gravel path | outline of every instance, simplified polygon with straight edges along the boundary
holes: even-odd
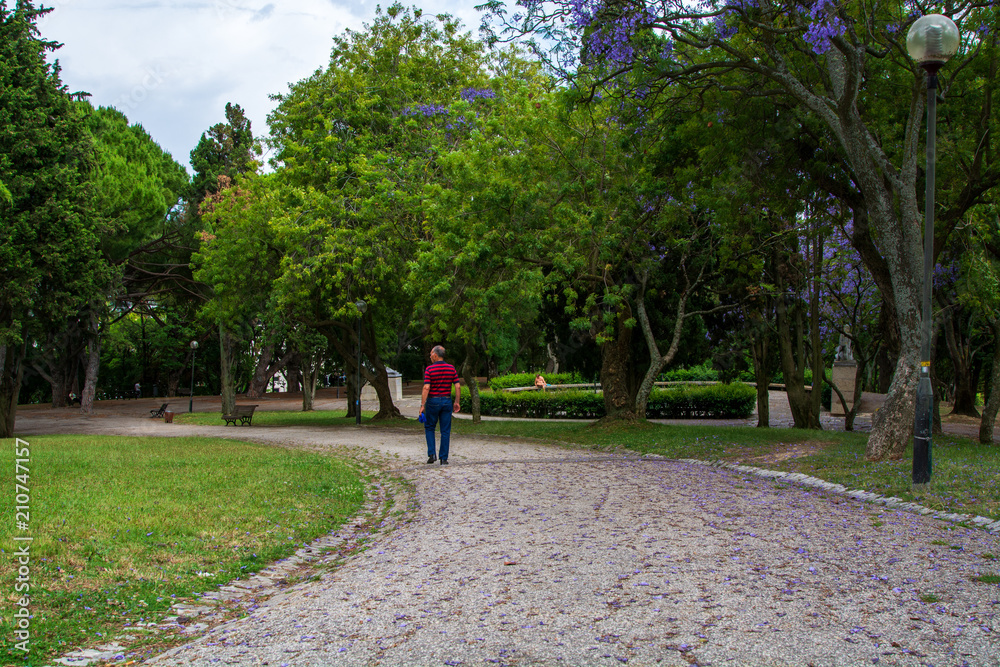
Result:
[[[219,625],[200,638],[148,661],[156,665],[611,665],[625,663],[643,665],[1000,665],[1000,585],[974,581],[975,576],[1000,570],[1000,536],[746,473],[662,459],[603,455],[531,444],[460,438],[454,441],[450,467],[422,464],[422,435],[400,429],[255,428],[238,431],[241,437],[315,449],[360,446],[413,486],[418,508],[396,528],[374,536],[367,549],[315,580],[293,586],[256,607],[248,617]],[[118,419],[87,421],[89,432],[164,435],[162,422]],[[174,425],[172,434],[237,435],[233,428]],[[48,431],[49,419],[27,417],[23,433]]]

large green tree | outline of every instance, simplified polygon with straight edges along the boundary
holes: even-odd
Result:
[[[154,276],[162,277],[161,273],[148,271],[149,256],[159,254],[158,248],[163,239],[171,234],[169,213],[177,206],[189,180],[186,170],[160,147],[141,126],[130,124],[122,112],[108,108],[92,109],[88,104],[85,108],[88,129],[92,136],[96,151],[96,162],[89,176],[93,186],[93,211],[108,232],[101,237],[101,248],[104,260],[113,269],[101,296],[92,300],[82,313],[87,325],[87,356],[84,385],[81,394],[81,408],[84,413],[92,412],[99,374],[103,328],[112,316],[118,316],[145,302],[163,288],[162,281],[155,280]]]
[[[50,10],[36,9],[32,2],[18,1],[13,10],[0,1],[0,143],[0,177],[10,194],[6,201],[0,201],[0,411],[0,437],[11,437],[28,338],[62,328],[67,320],[99,293],[106,281],[107,269],[99,250],[100,222],[92,216],[88,174],[94,162],[94,148],[82,113],[60,80],[58,64],[50,64],[46,57],[59,46],[40,37],[36,21]]]
[[[205,207],[210,210],[213,205],[213,198],[232,186],[242,176],[255,173],[258,168],[259,145],[253,137],[251,123],[239,105],[227,103],[225,110],[226,122],[216,124],[203,134],[190,156],[195,172],[187,199],[187,215],[189,219],[199,220]],[[220,355],[221,399],[223,414],[231,414],[235,406],[235,385],[234,368],[241,344],[241,335],[251,324],[246,320],[237,321],[223,315],[222,311],[214,311],[209,305],[209,310],[219,317],[217,324],[219,333]]]
[[[212,296],[202,310],[209,320],[220,324],[224,331],[238,334],[243,340],[256,342],[253,376],[250,380],[247,394],[252,398],[259,397],[275,372],[287,365],[294,351],[289,345],[287,354],[279,354],[289,332],[285,314],[273,300],[274,282],[281,273],[281,262],[286,250],[275,229],[277,220],[295,205],[282,190],[281,174],[258,175],[249,174],[238,178],[235,183],[209,197],[203,207],[204,232],[200,249],[193,259],[196,278],[210,288]],[[224,386],[224,394],[232,390]]]
[[[252,124],[239,104],[227,103],[225,107],[225,122],[215,124],[202,135],[197,145],[190,153],[191,164],[195,171],[187,198],[191,215],[198,215],[198,209],[206,196],[218,192],[220,187],[219,176],[225,176],[230,184],[239,175],[254,172],[258,165],[256,161],[260,151],[258,143],[252,134]]]
[[[440,177],[425,185],[427,232],[412,263],[407,286],[416,302],[416,319],[427,324],[427,335],[451,345],[456,361],[464,355],[461,371],[470,391],[473,421],[479,420],[478,388],[474,380],[480,359],[505,356],[517,348],[519,331],[530,328],[537,316],[545,287],[543,265],[538,259],[547,251],[545,214],[532,209],[531,204],[547,200],[545,182],[530,181],[536,165],[544,159],[536,144],[526,142],[546,95],[548,83],[515,53],[498,54],[497,68],[487,87],[467,91],[449,110],[460,119],[466,114],[474,119],[467,136],[454,142],[429,119],[422,122],[424,132],[436,134],[441,148]]]
[[[362,318],[360,344],[369,363],[360,369],[380,398],[379,418],[399,415],[391,399],[383,356],[411,317],[413,302],[404,289],[408,263],[430,231],[425,225],[425,185],[440,178],[439,157],[448,137],[457,142],[468,136],[477,121],[473,102],[462,100],[463,93],[484,89],[489,79],[487,51],[449,16],[429,17],[396,4],[382,11],[362,31],[347,31],[335,39],[329,65],[276,98],[279,105],[269,119],[275,167],[290,186],[301,194],[300,215],[284,217],[277,226],[289,251],[283,261],[276,293],[282,308],[303,324],[323,332],[338,355],[355,372],[356,324]],[[354,304],[363,299],[368,305],[363,318]]]
[[[29,359],[32,369],[48,381],[52,389],[53,407],[65,406],[70,391],[80,396],[83,412],[92,412],[100,364],[102,331],[108,322],[135,309],[145,309],[151,295],[163,296],[165,273],[161,249],[164,239],[173,233],[167,214],[176,207],[188,180],[185,170],[157,145],[141,126],[129,124],[127,118],[117,110],[105,108],[94,109],[87,101],[76,102],[84,119],[94,149],[92,162],[86,173],[91,195],[90,216],[102,231],[99,242],[100,257],[108,270],[89,301],[57,331],[50,331],[34,342]],[[81,389],[78,376],[80,366],[84,367],[84,381]]]

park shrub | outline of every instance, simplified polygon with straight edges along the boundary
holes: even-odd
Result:
[[[751,387],[739,384],[654,389],[647,404],[647,418],[744,418],[752,414],[756,399],[756,391]],[[605,415],[602,393],[580,390],[550,390],[545,392],[533,391],[520,392],[484,391],[480,393],[481,415],[532,418],[598,419]],[[464,412],[471,412],[471,398],[463,393],[461,407]]]
[[[703,365],[686,368],[671,369],[660,374],[657,381],[662,382],[686,382],[719,381],[719,372],[704,363]]]
[[[651,394],[647,406],[647,418],[677,419],[694,418],[745,418],[751,415],[756,403],[756,391],[753,387],[739,383],[704,386],[687,386],[675,388],[654,390]]]
[[[500,376],[489,381],[489,385],[492,390],[497,391],[504,389],[520,387],[534,387],[536,373],[517,373]],[[542,374],[548,384],[580,384],[589,382],[578,373],[574,372],[572,373],[564,373]]]

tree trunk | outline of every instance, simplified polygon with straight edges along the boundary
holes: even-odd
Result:
[[[875,359],[875,363],[877,370],[877,379],[876,392],[881,393],[888,393],[899,357],[899,345],[900,337],[897,324],[893,318],[895,307],[889,307],[890,301],[882,297],[878,321],[878,330],[880,338],[883,342]]]
[[[768,360],[769,346],[765,336],[751,341],[751,347],[753,358],[757,398],[758,419],[757,428],[769,428],[769,385],[771,381],[771,374]]]
[[[859,170],[859,180],[869,212],[878,223],[876,231],[890,275],[893,295],[891,306],[895,324],[886,324],[881,331],[886,352],[891,355],[893,346],[898,344],[898,354],[884,405],[875,413],[866,449],[866,458],[871,461],[901,458],[912,434],[920,351],[921,291],[923,265],[921,217],[917,208],[913,174],[907,173],[898,196],[887,183],[885,173],[870,155],[857,157],[856,166]],[[894,213],[897,203],[902,210],[901,218]],[[858,143],[868,143],[864,137],[853,137]]]
[[[988,395],[982,414],[979,435],[979,441],[984,444],[994,444],[994,431],[996,419],[1000,405],[1000,318],[990,323],[993,329],[994,347],[992,358],[992,370],[990,376]]]
[[[302,390],[303,398],[303,411],[312,411],[315,394],[318,375],[321,362],[317,355],[313,354],[304,354],[301,358],[301,368],[303,380],[303,386]]]
[[[189,345],[183,347],[185,351],[183,356],[183,360],[177,368],[167,371],[166,376],[166,381],[165,398],[176,398],[181,385],[182,377],[187,374],[188,383],[188,387],[192,387],[191,382],[191,373],[195,372],[191,365],[192,361],[192,351]]]
[[[794,313],[789,314],[786,302],[786,297],[782,289],[783,294],[779,295],[776,302],[779,348],[786,393],[795,428],[818,429],[820,426],[812,409],[812,401],[805,389],[804,378],[805,354],[803,313],[801,308],[796,308]],[[814,379],[813,391],[820,391],[821,384],[817,386]],[[790,321],[794,318],[794,328]]]
[[[640,419],[645,419],[649,396],[663,368],[673,360],[679,348],[686,312],[687,299],[691,291],[690,284],[680,295],[673,329],[671,342],[666,354],[661,354],[646,311],[644,302],[646,279],[640,286],[636,304],[639,323],[650,354],[650,364],[637,391],[634,406],[634,415]]]
[[[46,366],[47,370],[38,363],[32,362],[34,369],[50,384],[52,395],[52,408],[59,408],[66,407],[68,402],[70,367],[70,360],[74,354],[73,345],[68,331],[64,331],[57,335],[49,333],[46,338],[46,342],[40,362]]]
[[[301,385],[302,377],[298,363],[292,363],[286,368],[287,392],[290,393],[296,393],[301,391]]]
[[[100,364],[101,343],[100,318],[95,308],[90,310],[90,320],[88,350],[88,360],[86,368],[84,386],[81,397],[81,410],[84,415],[93,415],[93,407]]]
[[[6,346],[0,346],[0,438],[13,438],[15,433],[15,421],[19,395],[23,374],[23,361],[27,346],[23,344],[16,347]]]
[[[892,284],[894,314],[899,338],[899,353],[886,401],[874,417],[865,455],[870,460],[900,459],[912,435],[916,389],[919,379],[920,335],[923,258],[922,218],[918,207],[916,189],[916,158],[904,159],[904,166],[899,173],[888,174],[872,148],[876,145],[857,116],[857,107],[852,107],[842,128],[844,144],[875,229]],[[907,153],[914,156],[919,142],[919,120],[923,113],[923,82],[916,82],[905,140]],[[886,348],[896,341],[888,340]]]
[[[58,408],[67,407],[68,403],[68,374],[64,365],[58,365],[53,371],[50,377],[50,385],[52,393],[52,408]]]
[[[247,398],[252,399],[258,399],[262,397],[266,391],[268,383],[273,375],[273,371],[268,374],[273,356],[275,347],[274,343],[269,343],[262,348],[259,358],[255,366],[254,371],[247,393]]]
[[[356,365],[353,366],[348,363],[345,369],[345,386],[347,409],[346,417],[351,418],[356,417],[357,413],[355,400],[357,391],[356,386]]]
[[[820,331],[820,281],[822,276],[823,260],[823,244],[822,235],[814,229],[812,244],[813,251],[812,255],[813,269],[811,283],[811,297],[810,330],[812,353],[810,365],[813,373],[812,390],[810,396],[810,422],[815,424],[815,428],[822,429],[820,418],[822,406],[823,382],[825,378],[825,370],[823,358],[823,349]]]
[[[481,409],[478,385],[474,373],[477,363],[475,348],[472,344],[466,343],[466,355],[461,369],[462,376],[470,395],[470,401],[472,421],[475,425],[481,423]]]
[[[545,369],[546,374],[558,374],[560,366],[558,358],[554,353],[552,343],[547,343],[546,348],[546,353],[547,359]]]
[[[402,418],[401,414],[394,404],[389,386],[387,370],[384,364],[378,356],[373,360],[374,372],[362,367],[363,376],[375,391],[379,402],[378,412],[372,417],[372,421]]]
[[[370,383],[375,391],[379,401],[379,410],[373,417],[373,421],[392,419],[402,419],[402,415],[394,404],[388,381],[387,369],[378,351],[378,344],[374,334],[373,313],[370,308],[362,317],[361,338],[361,348],[364,355],[368,360],[373,370],[370,370],[362,364],[362,374],[365,380]],[[338,347],[338,352],[344,357],[344,350]],[[337,348],[339,341],[333,341]]]
[[[772,340],[772,334],[767,321],[772,310],[770,304],[772,300],[759,297],[763,306],[752,309],[746,309],[745,314],[749,325],[750,347],[757,393],[758,428],[769,428],[769,387],[773,374],[772,349],[770,344]]]
[[[854,430],[854,424],[861,405],[864,389],[864,378],[869,361],[868,357],[860,352],[861,348],[859,342],[855,339],[854,343],[856,367],[855,375],[854,390],[852,400],[852,406],[845,416],[845,431],[850,432]]]
[[[979,418],[980,414],[976,408],[976,393],[975,374],[973,366],[973,353],[971,346],[967,340],[963,340],[957,321],[956,313],[953,306],[943,323],[946,344],[952,363],[955,387],[954,404],[951,414],[963,415]]]
[[[364,316],[362,331],[362,350],[374,370],[370,370],[362,364],[361,372],[364,379],[373,386],[379,401],[379,409],[372,420],[377,420],[403,418],[394,404],[389,386],[387,370],[378,352],[377,343],[373,335],[372,314],[370,309]],[[353,406],[357,368],[357,348],[353,345],[357,342],[354,327],[339,327],[346,340],[327,334],[327,339],[349,368],[347,384],[349,392],[348,417],[356,416]]]
[[[236,347],[236,341],[222,323],[219,327],[220,341],[220,371],[221,393],[221,408],[224,415],[231,415],[235,409],[235,391],[233,369],[235,363]]]
[[[388,380],[387,370],[379,355],[372,354],[367,356],[374,369],[374,373],[363,367],[363,374],[365,378],[372,386],[376,393],[379,403],[378,412],[372,417],[373,421],[389,419],[401,419],[402,415],[394,404]]]
[[[638,415],[635,411],[634,393],[630,390],[631,378],[631,348],[632,328],[624,326],[627,319],[625,312],[619,312],[616,317],[616,327],[614,339],[601,344],[602,364],[600,375],[606,414],[603,420],[627,420],[644,419],[645,415]]]

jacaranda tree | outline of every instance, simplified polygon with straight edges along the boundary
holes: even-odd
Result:
[[[498,37],[534,35],[536,52],[570,80],[596,81],[605,86],[623,81],[619,94],[672,101],[678,87],[697,95],[701,90],[720,89],[737,96],[772,98],[785,101],[820,125],[828,137],[829,160],[850,176],[848,184],[864,205],[865,225],[855,225],[855,233],[867,237],[851,241],[877,251],[863,255],[891,309],[899,337],[898,358],[887,402],[875,416],[867,450],[869,459],[900,458],[911,431],[918,372],[922,243],[918,161],[925,103],[924,72],[906,55],[906,30],[926,8],[912,1],[800,0],[715,0],[699,3],[678,0],[521,0],[512,13],[500,2],[487,3],[502,24]],[[942,9],[957,21],[965,39],[959,54],[940,75],[942,95],[964,94],[977,101],[968,103],[982,117],[989,117],[990,95],[968,71],[969,64],[996,43],[984,38],[997,19],[993,1],[960,1]],[[994,159],[996,138],[980,133],[980,144],[954,142],[968,147],[965,156],[951,156],[965,166],[963,185],[942,190],[956,194],[942,199],[946,219],[957,218],[1000,181],[1000,170]],[[651,57],[643,46],[653,36],[667,39],[660,57]],[[751,75],[733,85],[726,77],[734,71]]]

